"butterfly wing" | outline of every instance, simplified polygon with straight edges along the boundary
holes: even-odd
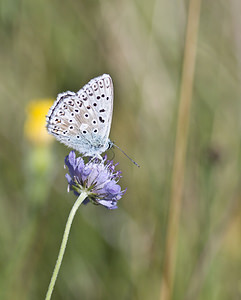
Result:
[[[103,74],[103,75],[95,78],[89,81],[77,94],[84,102],[85,100],[85,106],[93,108],[93,114],[98,123],[98,133],[105,142],[106,143],[108,141],[111,125],[113,109],[113,85],[111,77],[107,74]],[[88,99],[84,100],[86,93]]]
[[[87,156],[98,156],[108,148],[109,144],[109,135],[112,117],[113,105],[113,85],[110,75],[104,74],[91,80],[85,86],[76,93],[70,92],[59,94],[53,106],[51,107],[47,116],[47,128],[48,132],[55,136],[57,140]]]

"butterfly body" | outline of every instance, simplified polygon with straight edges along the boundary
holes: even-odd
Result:
[[[109,138],[113,108],[113,85],[111,77],[107,74],[104,74],[91,80],[81,89],[76,93],[69,91],[58,95],[57,99],[49,111],[47,118],[47,128],[48,132],[56,137],[56,139],[68,146],[76,150],[85,156],[98,157],[112,145],[112,143]]]

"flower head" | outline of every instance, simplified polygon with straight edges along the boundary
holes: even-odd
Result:
[[[101,204],[109,209],[113,209],[117,208],[117,201],[121,199],[122,196],[125,192],[125,190],[122,191],[120,186],[117,183],[121,177],[121,171],[115,171],[116,164],[115,166],[112,161],[107,160],[106,155],[101,162],[97,159],[93,159],[86,163],[84,161],[81,157],[76,158],[75,152],[71,151],[65,159],[65,163],[69,170],[69,174],[65,174],[69,185],[69,189],[74,191],[77,196],[83,191],[88,192],[88,198],[82,203],[86,204],[89,202],[96,204]]]

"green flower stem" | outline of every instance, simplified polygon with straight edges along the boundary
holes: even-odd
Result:
[[[45,300],[50,300],[59,271],[62,261],[67,243],[69,234],[73,219],[77,210],[82,202],[87,198],[88,195],[84,190],[77,199],[72,208],[67,221],[62,241],[59,253],[54,270],[51,279],[46,296]]]

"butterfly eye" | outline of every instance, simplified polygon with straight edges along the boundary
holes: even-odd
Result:
[[[83,134],[87,134],[87,131],[85,130],[82,131]]]
[[[89,114],[86,113],[84,116],[85,118],[89,118]]]
[[[93,107],[94,105],[96,108],[97,104],[98,103],[93,103]]]
[[[93,132],[93,133],[97,133],[98,131],[98,129],[94,129]]]
[[[97,123],[96,120],[93,120],[92,123],[94,125]]]
[[[75,128],[71,125],[70,127],[69,125],[69,129],[72,130]]]
[[[96,97],[98,101],[101,97],[99,96],[98,96]]]

